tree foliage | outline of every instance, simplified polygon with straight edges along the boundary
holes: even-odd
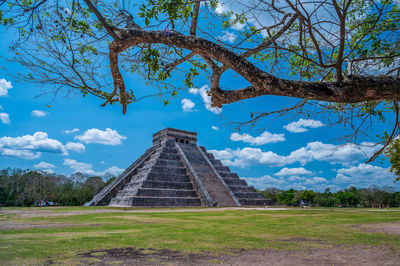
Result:
[[[60,175],[28,170],[14,169],[5,169],[0,171],[0,205],[11,206],[31,206],[35,204],[39,201],[51,201],[62,206],[80,206],[89,200],[112,180],[110,178],[106,184],[100,177],[90,177],[77,173],[68,177]]]
[[[279,205],[299,206],[301,200],[305,200],[313,206],[330,207],[340,206],[341,207],[376,207],[380,208],[385,207],[400,207],[400,191],[395,192],[392,187],[387,187],[381,188],[374,186],[358,189],[352,186],[350,187],[339,191],[335,193],[331,192],[330,188],[326,188],[324,192],[315,192],[311,190],[305,190],[301,191],[290,189],[286,191],[273,188],[268,188],[262,191],[265,197],[269,198],[275,203]]]

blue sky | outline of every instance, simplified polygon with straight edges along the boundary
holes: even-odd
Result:
[[[229,121],[243,121],[250,117],[250,112],[278,109],[289,106],[294,100],[290,98],[267,96],[225,106],[220,110],[210,107],[207,94],[208,82],[204,76],[196,80],[196,87],[188,91],[182,92],[169,105],[164,106],[161,100],[149,98],[129,106],[127,114],[123,115],[118,105],[101,107],[102,100],[89,96],[84,98],[78,94],[61,92],[56,97],[51,93],[41,95],[45,90],[37,85],[18,83],[9,74],[24,71],[19,66],[0,59],[3,71],[0,72],[0,169],[9,167],[16,168],[45,170],[67,175],[77,171],[89,174],[103,175],[107,173],[117,175],[139,157],[145,150],[151,146],[152,134],[166,127],[171,127],[198,132],[198,142],[212,152],[235,172],[259,189],[268,187],[323,190],[327,187],[331,187],[333,191],[353,185],[360,187],[367,187],[371,185],[400,187],[394,183],[394,176],[388,171],[389,163],[382,155],[372,163],[367,165],[363,163],[376,150],[366,147],[361,149],[349,145],[341,147],[342,142],[337,139],[347,133],[341,126],[331,127],[320,117],[284,117],[268,126],[268,120],[259,122],[258,127],[247,133],[234,131],[234,125]],[[147,90],[144,80],[127,74],[126,79],[128,85],[142,92]],[[225,87],[236,87],[246,84],[232,74],[227,73],[222,80]],[[7,56],[10,36],[3,32],[0,47],[0,54]],[[383,127],[377,124],[371,134],[382,131]]]

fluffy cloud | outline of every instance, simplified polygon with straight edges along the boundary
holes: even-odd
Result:
[[[48,138],[48,134],[44,132],[37,132],[32,135],[26,135],[19,137],[4,137],[0,138],[0,153],[1,155],[18,157],[28,159],[32,159],[39,158],[42,152],[57,153],[67,155],[67,152],[63,144],[57,140]]]
[[[81,162],[79,162],[73,159],[64,159],[64,160],[63,164],[70,167],[70,168],[74,170],[75,173],[78,172],[89,175],[103,176],[107,174],[116,175],[118,175],[123,172],[124,169],[122,169],[116,166],[109,167],[109,168],[103,171],[99,172],[94,171],[92,168],[93,168],[92,164]]]
[[[219,127],[215,126],[210,127],[213,129],[211,130],[218,131],[219,129]]]
[[[48,163],[43,161],[37,164],[33,165],[33,168],[38,169],[46,170],[46,172],[49,172],[49,169],[51,172],[49,173],[55,172],[51,170],[52,168],[56,168],[56,166],[50,163]]]
[[[200,88],[191,88],[189,91],[189,93],[196,95],[200,95],[204,103],[206,109],[216,114],[218,114],[222,112],[222,110],[221,108],[213,107],[211,105],[211,97],[206,93],[210,90],[209,89],[208,85],[205,85]]]
[[[48,113],[49,112],[38,110],[33,110],[31,113],[32,116],[37,117],[45,117]]]
[[[210,150],[216,158],[221,160],[225,164],[231,166],[243,167],[255,164],[263,164],[273,166],[282,166],[291,164],[297,162],[304,165],[312,161],[322,161],[334,164],[350,165],[350,164],[369,157],[374,153],[375,149],[379,149],[379,147],[372,147],[370,143],[365,142],[361,144],[361,147],[352,145],[336,146],[332,144],[325,144],[321,142],[309,142],[306,146],[296,150],[285,156],[279,155],[271,151],[263,151],[258,148],[254,148],[246,147],[242,149],[238,148],[235,150],[228,148],[224,150]]]
[[[85,151],[85,147],[82,143],[74,142],[68,142],[65,146],[66,149],[69,150],[77,152],[83,152]]]
[[[8,90],[12,88],[13,88],[10,81],[8,81],[4,79],[0,79],[0,97],[3,96],[7,96],[8,94]]]
[[[0,113],[0,119],[2,122],[2,123],[6,124],[10,124],[10,121],[9,114],[2,112],[4,113]]]
[[[87,144],[92,143],[96,143],[113,146],[122,144],[122,140],[127,139],[127,137],[121,135],[115,130],[108,128],[104,131],[99,129],[93,128],[88,130],[82,135],[75,136],[75,139],[77,139]]]
[[[215,10],[215,12],[219,15],[221,15],[225,13],[229,10],[226,5],[221,2],[218,2],[217,6]]]
[[[321,121],[309,119],[301,119],[298,121],[289,123],[289,124],[284,126],[284,128],[290,132],[295,133],[300,133],[308,131],[311,128],[318,128],[326,125],[321,122]]]
[[[64,132],[67,134],[78,132],[81,131],[77,128],[76,128],[69,130],[65,130]]]
[[[193,109],[195,105],[190,99],[187,99],[185,98],[181,100],[182,108],[184,112],[189,112],[193,111]]]
[[[291,188],[298,190],[312,189],[315,191],[323,191],[328,185],[329,181],[324,178],[320,177],[309,177],[305,178],[297,179],[290,178],[286,179],[282,177],[278,178],[275,178],[268,175],[266,175],[259,177],[243,177],[250,186],[254,186],[257,189],[264,189],[269,187],[273,187],[281,189],[287,190]]]
[[[264,189],[268,187],[282,188],[282,187],[286,186],[287,182],[286,181],[282,179],[274,178],[268,175],[264,175],[266,176],[256,177],[243,177],[249,185],[254,187],[258,189]]]
[[[361,163],[361,164],[347,168],[338,169],[337,174],[333,182],[337,184],[346,185],[357,184],[358,187],[368,187],[371,185],[388,186],[392,185],[395,177],[393,173],[389,172],[389,168],[383,168],[378,166],[374,166],[369,164],[365,164]]]
[[[92,169],[92,164],[87,163],[79,162],[73,159],[64,159],[64,160],[63,164],[70,167],[70,168],[74,170],[74,172],[79,172],[85,174],[94,175],[95,172]]]
[[[225,42],[234,43],[237,38],[237,36],[233,33],[227,32],[229,31],[223,31],[224,35],[219,37],[220,40]]]
[[[305,180],[305,184],[307,185],[324,184],[328,183],[328,180],[324,178],[320,177],[311,177],[313,178],[309,178]]]
[[[228,148],[220,151],[216,150],[210,150],[210,152],[214,154],[215,158],[222,160],[223,164],[230,166],[243,167],[255,164],[264,164],[274,166],[282,166],[288,163],[284,156],[280,156],[270,151],[264,152],[258,148],[254,148],[246,147],[242,149],[238,148],[234,150]]]
[[[110,167],[103,172],[106,174],[107,174],[107,173],[112,175],[117,176],[122,173],[125,169],[120,168],[116,166],[112,166]]]
[[[269,143],[273,143],[285,141],[285,139],[284,134],[271,134],[270,132],[266,131],[259,135],[261,136],[255,137],[254,137],[249,134],[242,134],[242,135],[236,132],[232,133],[230,137],[231,141],[242,141],[246,143],[250,143],[252,145],[261,145]]]
[[[278,172],[274,175],[281,176],[290,176],[301,175],[305,175],[312,174],[312,172],[307,170],[306,169],[302,167],[298,168],[285,168],[287,167],[283,168]]]
[[[7,157],[16,157],[24,159],[32,160],[35,159],[40,158],[41,154],[41,152],[34,152],[27,150],[17,150],[6,148],[1,148],[0,146],[0,154]]]

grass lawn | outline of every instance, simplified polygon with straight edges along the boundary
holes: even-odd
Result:
[[[351,246],[355,245],[370,246],[384,246],[400,252],[400,237],[383,233],[365,232],[355,225],[363,224],[391,222],[400,222],[400,209],[393,209],[386,211],[371,211],[371,209],[337,209],[305,210],[297,209],[265,211],[257,210],[198,211],[194,209],[189,212],[136,212],[104,207],[64,207],[60,208],[3,208],[0,212],[0,264],[42,264],[50,257],[57,262],[73,261],[80,253],[91,250],[130,247],[179,250],[185,252],[199,252],[224,253],[234,249],[272,248],[274,249],[299,250],[309,247],[318,248],[328,248],[336,245]]]

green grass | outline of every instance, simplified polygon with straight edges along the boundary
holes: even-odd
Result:
[[[206,251],[216,253],[228,252],[230,249],[245,248],[303,249],[309,247],[327,248],[333,245],[383,245],[400,251],[400,237],[381,233],[370,233],[361,231],[352,225],[369,223],[400,222],[400,211],[371,212],[366,209],[305,210],[297,209],[278,211],[233,210],[210,212],[200,212],[195,209],[190,212],[166,212],[140,213],[126,212],[122,209],[118,212],[108,212],[106,207],[73,207],[69,208],[27,209],[36,211],[49,210],[53,213],[96,210],[96,213],[90,212],[80,215],[22,218],[14,214],[6,214],[0,211],[0,224],[36,224],[40,225],[51,224],[51,228],[0,229],[0,264],[26,264],[42,263],[50,256],[57,261],[73,260],[78,254],[89,250],[126,247],[149,248],[164,248],[188,252],[199,252]],[[290,241],[303,238],[307,241]]]

